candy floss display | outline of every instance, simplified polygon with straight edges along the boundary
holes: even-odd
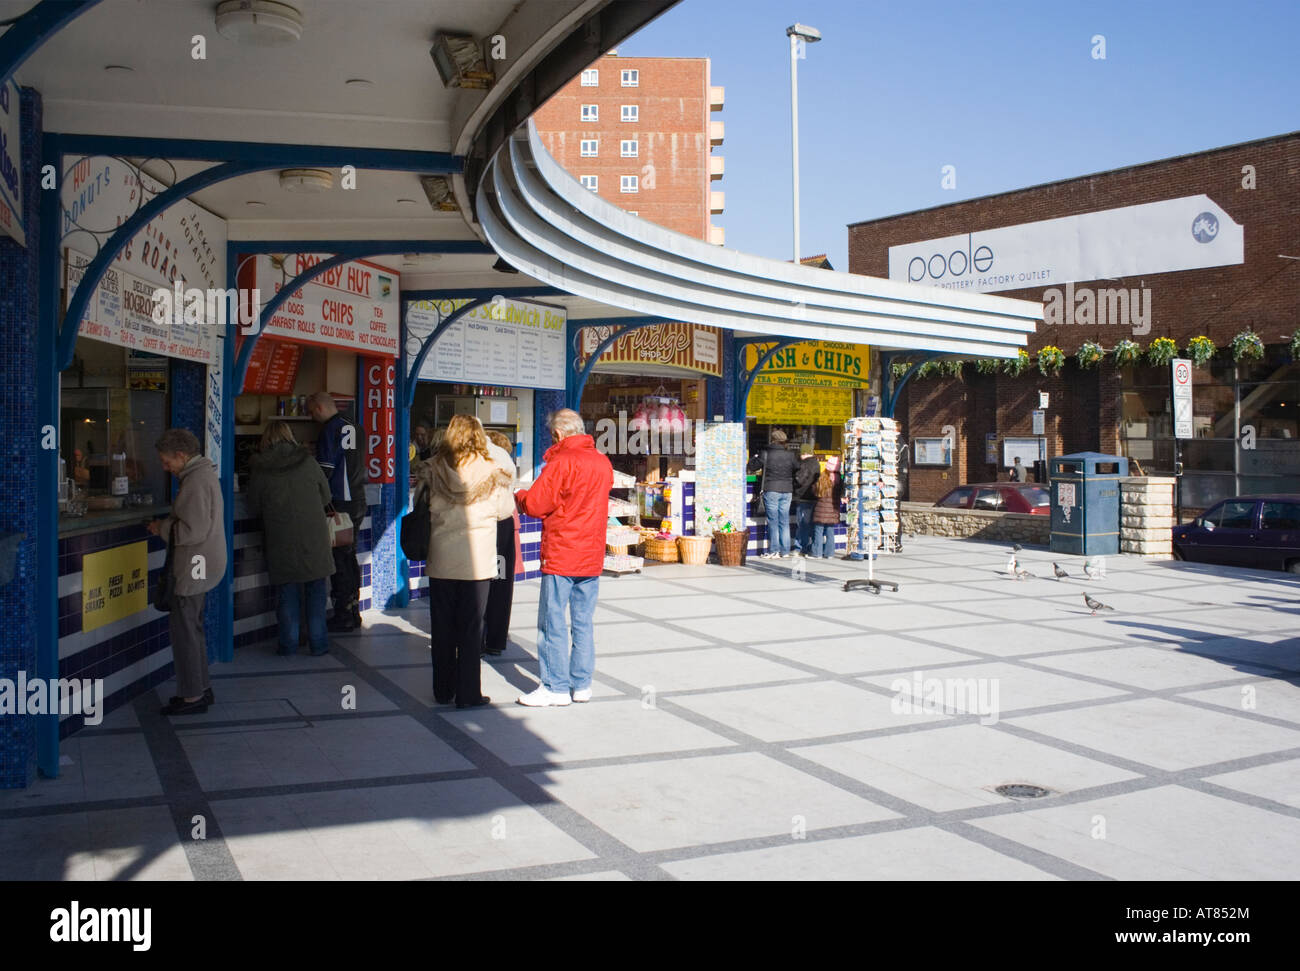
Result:
[[[898,505],[898,431],[896,421],[887,418],[861,417],[851,419],[845,423],[843,460],[847,514],[848,547],[851,559],[864,559],[872,549],[886,554],[901,550]]]

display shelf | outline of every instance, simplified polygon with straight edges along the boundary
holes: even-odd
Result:
[[[847,515],[849,556],[853,559],[864,559],[873,549],[879,553],[893,553],[901,550],[898,505],[898,430],[896,422],[887,418],[865,417],[849,419],[844,428],[844,455],[843,460]]]

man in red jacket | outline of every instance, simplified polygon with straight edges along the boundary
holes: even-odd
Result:
[[[609,494],[613,479],[611,462],[597,450],[577,411],[561,408],[550,417],[549,427],[555,443],[544,455],[544,466],[530,489],[516,492],[518,510],[543,521],[541,548],[542,582],[539,605],[538,638],[541,684],[535,691],[518,697],[518,703],[531,707],[566,706],[572,701],[589,702],[595,657],[593,622],[599,579],[604,563]],[[572,624],[571,640],[566,607]]]

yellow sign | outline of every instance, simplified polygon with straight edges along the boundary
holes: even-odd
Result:
[[[90,631],[147,608],[148,603],[148,542],[139,542],[127,546],[85,555],[82,561],[82,631]]]
[[[776,352],[764,367],[754,384],[756,388],[764,384],[830,388],[867,388],[870,377],[870,348],[866,345],[826,341],[812,341],[789,346]],[[772,344],[746,346],[746,369],[752,369],[760,357]]]
[[[768,386],[756,381],[750,395],[747,408],[748,415],[761,424],[837,425],[853,417],[853,390],[849,388],[832,388],[773,384]]]

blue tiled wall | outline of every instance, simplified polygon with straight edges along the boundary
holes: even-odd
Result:
[[[184,428],[195,434],[201,444],[205,441],[207,378],[207,368],[203,363],[171,359],[170,363],[171,423],[172,427]],[[205,612],[205,630],[209,661],[213,661],[218,656],[216,639],[220,633],[219,588],[208,594]],[[171,482],[173,496],[177,481],[173,478]]]
[[[0,587],[0,677],[11,679],[21,670],[34,677],[36,673],[35,634],[37,599],[36,557],[37,539],[37,504],[34,489],[40,440],[37,424],[34,375],[37,367],[38,275],[39,229],[39,170],[42,112],[39,94],[24,88],[20,98],[21,166],[26,247],[0,234],[0,470],[0,494],[8,498],[0,506],[0,536],[23,534],[13,564],[13,578]],[[0,717],[0,788],[18,788],[28,785],[35,775],[36,719],[29,717]]]
[[[396,564],[397,556],[396,531],[391,528],[397,516],[398,493],[396,483],[385,483],[380,486],[381,503],[370,508],[370,547],[373,552],[371,564],[378,567],[372,570],[370,565],[363,564],[363,570],[370,572],[371,604],[382,607],[387,606],[397,590]],[[367,584],[363,576],[363,588]]]
[[[534,467],[539,466],[542,462],[546,451],[552,444],[548,423],[549,416],[555,411],[565,407],[565,392],[559,391],[536,390],[534,394]]]

